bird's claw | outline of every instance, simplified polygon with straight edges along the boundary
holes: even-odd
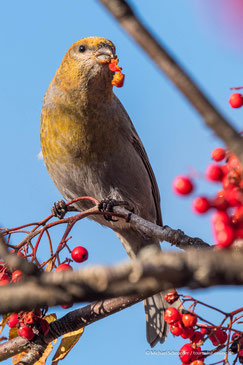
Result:
[[[99,211],[106,212],[113,212],[113,208],[116,206],[126,205],[130,205],[125,201],[120,201],[113,199],[109,199],[109,198],[101,201],[98,206]],[[116,222],[118,221],[117,219],[113,219],[112,216],[106,215],[104,215],[105,220],[112,222]]]
[[[65,215],[68,210],[67,207],[66,203],[62,200],[55,202],[51,210],[52,214],[56,217],[60,219],[64,218]]]

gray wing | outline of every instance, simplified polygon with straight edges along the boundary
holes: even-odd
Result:
[[[156,221],[157,225],[158,225],[162,226],[162,218],[160,206],[160,195],[156,179],[152,168],[149,161],[147,154],[143,145],[140,139],[130,118],[124,107],[117,97],[116,97],[118,103],[119,103],[121,108],[126,115],[128,121],[129,119],[131,127],[132,135],[132,144],[137,152],[138,154],[141,158],[148,174],[150,179],[152,192],[156,209],[157,219]]]

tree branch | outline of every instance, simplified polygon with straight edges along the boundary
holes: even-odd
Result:
[[[177,247],[182,249],[195,248],[207,248],[213,247],[199,238],[193,238],[185,234],[182,230],[178,229],[174,229],[166,225],[162,227],[150,222],[120,206],[115,206],[113,209],[114,213],[116,213],[118,217],[122,217],[128,221],[132,225],[149,237],[153,237],[158,239],[161,241],[166,241]],[[113,214],[108,212],[106,215]]]
[[[30,279],[14,285],[10,285],[0,288],[0,313],[15,312],[22,310],[32,310],[33,308],[46,306],[50,307],[61,304],[69,304],[75,302],[84,302],[104,299],[126,295],[143,295],[150,296],[160,291],[174,287],[178,288],[186,286],[192,288],[202,288],[218,285],[243,285],[242,268],[243,252],[238,250],[225,251],[199,250],[189,250],[185,252],[161,252],[153,247],[148,247],[143,250],[137,260],[125,262],[112,267],[102,266],[92,266],[73,272],[62,272],[42,273],[39,277]]]
[[[120,297],[96,302],[68,313],[59,319],[51,323],[49,333],[45,336],[40,336],[30,342],[22,337],[18,337],[8,341],[0,345],[0,361],[5,360],[23,351],[28,351],[28,358],[23,360],[30,365],[37,361],[42,355],[49,343],[65,334],[87,326],[97,321],[107,317],[131,306],[143,300],[145,296],[131,296],[127,297]]]
[[[162,290],[168,289],[173,286],[178,287],[187,286],[193,289],[218,285],[243,285],[242,268],[243,253],[241,250],[221,251],[203,250],[203,255],[201,250],[189,250],[185,252],[170,252],[166,253],[155,251],[151,247],[145,249],[138,260],[123,263],[113,267],[90,267],[77,272],[45,273],[41,275],[39,284],[31,282],[13,287],[11,296],[9,288],[5,287],[0,304],[1,311],[5,304],[5,297],[7,297],[8,307],[12,312],[11,298],[13,302],[15,295],[16,310],[23,309],[24,302],[21,297],[28,299],[27,309],[31,309],[38,304],[34,299],[38,290],[45,293],[45,289],[49,290],[39,305],[49,305],[47,298],[52,289],[52,304],[56,299],[56,304],[78,300],[85,301],[95,298],[102,298],[114,296],[118,296],[122,293],[132,295],[97,302],[69,313],[52,324],[49,334],[45,337],[41,336],[31,342],[19,337],[0,345],[0,361],[12,356],[26,349],[29,351],[25,359],[25,364],[32,364],[39,359],[47,346],[50,342],[66,333],[74,331],[128,307]],[[56,287],[62,292],[62,300],[56,296]]]
[[[239,158],[243,164],[243,139],[233,127],[216,108],[189,75],[171,55],[168,51],[143,24],[136,14],[133,11],[129,4],[124,0],[99,0],[117,20],[120,24],[128,33],[143,49],[157,65],[170,79],[184,95],[192,105],[204,119],[206,125],[212,129]]]

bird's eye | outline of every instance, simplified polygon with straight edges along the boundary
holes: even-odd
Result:
[[[80,45],[79,48],[79,52],[83,53],[83,51],[84,53],[86,49],[84,45]]]

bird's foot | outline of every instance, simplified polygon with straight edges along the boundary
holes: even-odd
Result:
[[[56,217],[60,219],[64,218],[65,214],[68,212],[78,212],[78,211],[75,207],[71,205],[67,205],[63,200],[59,200],[61,201],[54,202],[54,204],[51,210],[52,214]]]
[[[113,208],[116,206],[121,206],[126,205],[124,206],[129,206],[128,202],[124,201],[114,200],[116,199],[109,199],[109,198],[101,201],[98,206],[99,211],[106,212],[113,212]],[[117,219],[113,219],[112,216],[106,215],[104,215],[105,220],[113,222],[117,222],[118,221]]]
[[[67,208],[68,208],[66,204],[63,200],[59,200],[61,201],[54,202],[54,204],[51,210],[51,211],[53,215],[54,216],[60,219],[64,218],[65,215],[68,210]]]

